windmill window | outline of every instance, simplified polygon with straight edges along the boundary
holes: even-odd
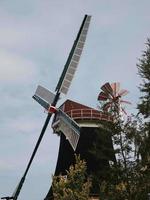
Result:
[[[89,23],[87,21],[84,26],[85,29],[88,29],[89,25]]]
[[[65,79],[69,81],[71,81],[73,77],[72,74],[68,74],[68,72]]]
[[[77,62],[79,62],[80,56],[76,55],[74,55],[72,59]]]
[[[62,85],[61,91],[63,94],[67,94],[68,88],[67,88],[63,86]]]
[[[70,74],[74,75],[74,74],[76,70],[75,68],[69,67],[68,72]]]
[[[86,38],[86,36],[82,35],[84,36],[81,35],[79,39],[79,41],[84,42],[85,42]]]
[[[89,22],[90,22],[91,16],[87,16],[87,17],[86,21]]]
[[[69,88],[70,84],[70,82],[66,80],[65,79],[63,85],[68,88]]]
[[[88,30],[87,29],[83,29],[82,34],[85,35],[86,35]]]
[[[81,55],[82,51],[82,49],[76,48],[75,53],[75,54],[80,55]]]
[[[78,43],[77,47],[79,48],[83,48],[84,44],[85,43],[79,42]]]
[[[74,61],[71,61],[70,67],[71,65],[71,67],[76,69],[77,67],[77,65],[78,63]]]

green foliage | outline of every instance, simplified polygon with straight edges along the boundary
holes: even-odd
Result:
[[[61,176],[61,175],[57,177],[53,177],[53,184],[52,186],[53,190],[54,200],[88,200],[89,198],[90,187],[91,185],[90,181],[86,179],[86,165],[85,161],[80,160],[80,156],[76,156],[76,163],[74,166],[70,166],[69,170],[67,171],[67,175],[65,176]]]
[[[139,63],[137,65],[139,73],[142,79],[142,84],[140,86],[140,90],[142,93],[141,101],[138,105],[139,112],[145,117],[145,118],[150,117],[150,39],[148,39],[146,45],[147,48],[146,49],[143,54],[141,59],[139,59]]]
[[[146,200],[147,198],[147,194],[149,193],[150,189],[150,172],[147,167],[147,169],[146,169],[132,165],[125,170],[123,167],[118,164],[119,165],[112,166],[111,171],[110,181],[103,181],[100,186],[100,199],[107,200],[107,199],[112,200],[121,200],[119,199],[126,200]]]
[[[92,185],[91,192],[95,194],[99,194],[100,189],[99,188],[100,182],[107,179],[110,175],[109,173],[110,169],[109,165],[109,161],[111,161],[115,162],[114,150],[113,147],[111,137],[111,131],[104,127],[109,127],[109,123],[105,122],[103,122],[102,127],[96,130],[93,131],[95,131],[94,138],[95,138],[90,148],[88,153],[91,155],[92,159],[92,160],[95,164],[95,170],[93,170],[91,174],[89,174],[92,180]]]
[[[144,200],[148,199],[148,193],[150,193],[150,39],[148,39],[146,45],[146,49],[143,54],[137,65],[139,74],[142,79],[142,83],[139,88],[141,93],[140,102],[137,107],[140,115],[132,117],[133,121],[129,120],[125,123],[119,120],[114,124],[112,124],[109,128],[112,132],[112,137],[115,149],[115,153],[117,160],[115,164],[110,167],[109,173],[110,175],[108,179],[103,180],[100,184],[100,195],[101,199],[106,200],[121,200],[119,199],[128,200]]]
[[[140,150],[139,148],[142,141],[142,135],[143,133],[141,127],[141,121],[134,118],[134,121],[129,120],[126,122],[118,121],[114,124],[109,127],[112,131],[112,137],[115,149],[116,163],[110,166],[108,179],[107,178],[100,183],[100,198],[104,200],[121,200],[119,199],[128,200],[143,200],[147,199],[147,195],[150,190],[150,165],[143,165],[140,159]]]
[[[145,122],[143,124],[143,139],[141,143],[140,149],[143,163],[147,163],[150,162],[150,39],[148,39],[146,45],[146,49],[143,54],[141,59],[139,59],[139,64],[137,65],[139,73],[142,79],[142,83],[140,86],[140,90],[142,94],[142,97],[139,99],[141,100],[139,104],[138,105],[139,113],[145,118]]]

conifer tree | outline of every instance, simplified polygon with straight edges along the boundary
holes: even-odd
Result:
[[[141,101],[138,105],[139,113],[141,113],[145,118],[149,118],[150,116],[150,39],[147,39],[146,48],[146,50],[144,51],[141,59],[139,59],[139,63],[137,65],[139,74],[142,79],[142,84],[140,86],[140,91],[142,94],[141,99],[140,97]]]
[[[139,112],[139,116],[131,118],[134,120],[123,123],[120,121],[111,125],[110,130],[112,130],[112,136],[115,147],[116,145],[115,151],[117,162],[111,166],[110,171],[110,176],[100,184],[100,195],[103,200],[107,199],[112,200],[118,200],[122,199],[133,200],[144,200],[148,199],[148,193],[150,193],[150,39],[148,39],[146,45],[146,49],[143,54],[137,65],[140,77],[142,78],[142,83],[139,88],[140,88],[141,95],[139,104],[137,105]]]
[[[143,135],[144,137],[142,139],[140,149],[139,147],[142,160],[145,164],[146,163],[150,162],[150,39],[147,39],[146,48],[146,50],[144,51],[141,59],[139,59],[139,63],[137,65],[139,74],[142,79],[142,83],[139,88],[142,96],[140,98],[140,102],[138,105],[139,114],[141,114],[145,120],[144,119],[143,128]]]
[[[67,175],[65,176],[57,176],[53,177],[53,184],[52,184],[54,200],[89,200],[89,196],[91,183],[90,182],[86,177],[86,165],[85,161],[81,160],[80,157],[81,156],[76,156],[76,162],[74,166],[72,165],[67,172]]]

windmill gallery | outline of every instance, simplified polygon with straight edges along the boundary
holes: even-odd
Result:
[[[108,113],[108,110],[112,109],[118,112],[122,111],[125,112],[123,108],[119,106],[122,103],[131,103],[120,99],[121,97],[127,94],[126,90],[119,91],[119,83],[115,83],[111,84],[107,83],[101,87],[102,91],[98,97],[98,101],[104,102],[103,109],[104,107],[104,111],[100,111],[70,100],[66,100],[58,109],[56,106],[58,101],[62,93],[66,95],[70,86],[79,62],[83,49],[87,35],[88,29],[90,24],[91,16],[85,15],[82,23],[69,55],[60,78],[56,87],[55,94],[51,92],[42,86],[38,86],[33,98],[36,101],[48,112],[47,117],[45,122],[43,126],[39,137],[28,163],[24,173],[20,181],[15,190],[11,196],[2,197],[1,199],[9,200],[10,199],[17,200],[35,155],[41,142],[52,115],[53,115],[52,127],[54,132],[60,136],[60,144],[58,157],[55,171],[54,175],[65,174],[71,164],[75,162],[74,152],[81,155],[81,158],[86,160],[87,164],[87,170],[88,174],[92,174],[105,168],[109,167],[109,162],[115,160],[115,156],[114,153],[110,154],[107,159],[101,158],[97,160],[90,154],[90,150],[93,144],[97,139],[97,134],[101,134],[101,142],[108,147],[113,150],[112,140],[109,133],[104,136],[103,132],[109,132],[109,130],[104,130],[102,124],[105,121],[109,123],[113,121],[113,116]],[[51,186],[44,200],[54,199]],[[96,184],[92,192],[96,195],[98,188]],[[105,151],[104,154],[108,154]]]

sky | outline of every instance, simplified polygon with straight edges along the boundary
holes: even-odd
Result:
[[[23,174],[39,135],[43,124],[46,118],[46,113],[32,98],[38,84],[47,88],[52,91],[54,91],[60,75],[81,23],[85,14],[92,15],[91,23],[89,29],[85,46],[79,66],[67,96],[62,96],[59,105],[67,99],[71,99],[89,106],[96,108],[98,104],[97,97],[101,86],[106,82],[120,82],[122,88],[131,91],[125,99],[131,101],[133,105],[127,106],[126,110],[129,115],[136,112],[136,105],[140,95],[138,87],[141,82],[138,73],[136,65],[144,50],[146,40],[150,35],[150,15],[149,10],[150,4],[150,0],[128,0],[124,1],[118,0],[41,0],[0,0],[0,92],[1,96],[0,101],[0,196],[11,195]],[[49,125],[30,169],[18,200],[40,200],[44,198],[50,186],[51,181],[51,177],[54,172],[57,159],[59,144],[59,137],[53,134],[50,124]]]

